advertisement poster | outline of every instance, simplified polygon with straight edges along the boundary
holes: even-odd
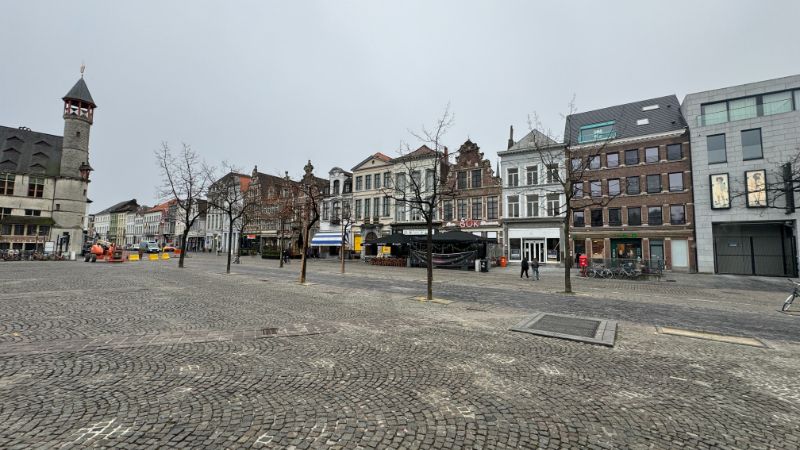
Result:
[[[746,171],[745,173],[747,193],[747,207],[767,207],[766,184],[766,174],[765,170]]]
[[[730,196],[728,178],[727,172],[722,174],[714,174],[710,176],[711,182],[711,197],[712,203],[711,205],[712,209],[725,209],[730,208]]]

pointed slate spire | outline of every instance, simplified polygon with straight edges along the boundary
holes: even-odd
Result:
[[[93,100],[88,88],[82,76],[65,96],[61,100],[78,100],[84,103],[88,103],[93,107],[97,106]]]

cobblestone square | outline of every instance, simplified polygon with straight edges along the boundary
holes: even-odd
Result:
[[[335,261],[311,260],[307,285],[297,285],[298,262],[279,269],[276,262],[247,258],[226,276],[222,258],[192,254],[185,269],[178,269],[175,260],[116,264],[71,262],[0,262],[0,448],[749,448],[796,448],[800,447],[799,316],[777,312],[785,290],[779,280],[678,277],[674,282],[642,283],[607,280],[574,280],[577,295],[559,294],[562,271],[543,267],[541,283],[518,279],[514,269],[494,269],[488,274],[436,270],[435,293],[444,303],[414,301],[424,293],[424,270],[349,264],[344,275]],[[620,322],[615,346],[611,348],[508,331],[533,311],[600,317]],[[657,333],[657,325],[758,338],[768,346],[763,348]]]

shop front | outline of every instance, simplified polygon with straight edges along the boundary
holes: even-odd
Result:
[[[574,233],[572,237],[573,253],[573,259],[575,263],[581,254],[585,254],[596,264],[606,264],[615,265],[622,261],[629,261],[643,263],[649,266],[679,271],[692,271],[694,267],[694,242],[692,237],[687,231],[683,234],[656,232],[642,233],[638,231],[628,233],[607,233],[600,235],[594,234]]]
[[[562,256],[561,235],[561,229],[556,227],[540,228],[518,227],[513,227],[509,226],[506,232],[508,243],[508,257],[509,261],[519,263],[524,257],[530,261],[537,260],[541,264],[560,264]]]

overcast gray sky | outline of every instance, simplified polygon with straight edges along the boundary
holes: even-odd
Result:
[[[558,2],[486,1],[255,1],[249,2],[151,1],[21,1],[5,1],[0,36],[5,56],[0,74],[0,124],[62,135],[61,98],[78,79],[80,62],[86,62],[86,81],[98,106],[90,142],[90,161],[95,170],[89,192],[92,212],[129,198],[151,206],[160,180],[153,152],[164,140],[176,147],[186,141],[212,164],[228,159],[249,173],[255,163],[265,173],[300,175],[307,159],[311,159],[319,177],[336,165],[348,170],[377,150],[395,157],[402,140],[415,144],[407,131],[433,122],[449,101],[456,120],[445,141],[453,151],[469,137],[495,162],[497,151],[505,149],[509,124],[515,125],[517,139],[527,131],[526,116],[536,111],[547,128],[563,130],[561,115],[574,93],[578,110],[583,111],[675,93],[682,100],[687,93],[800,73],[797,27],[800,10],[799,1],[562,1]]]

